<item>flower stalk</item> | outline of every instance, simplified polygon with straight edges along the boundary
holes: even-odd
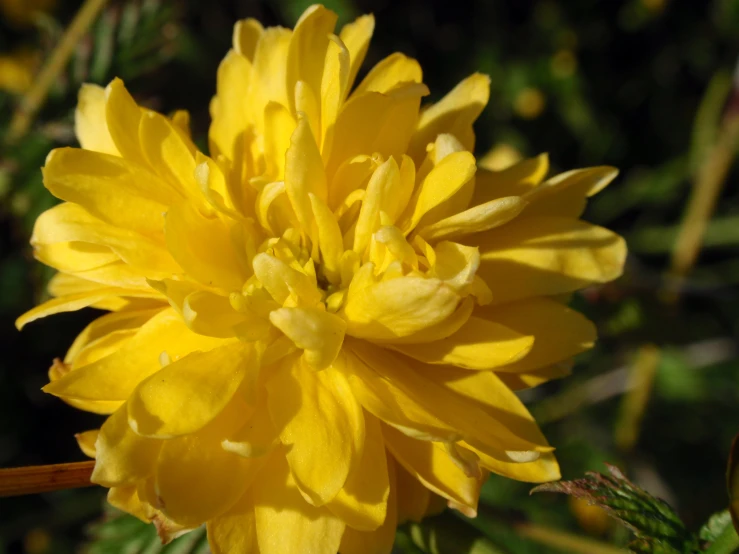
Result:
[[[0,469],[0,497],[6,497],[40,493],[66,489],[87,487],[93,485],[90,480],[94,465],[94,460],[82,462],[22,467],[16,468]]]

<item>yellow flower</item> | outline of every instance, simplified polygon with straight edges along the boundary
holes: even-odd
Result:
[[[26,91],[30,86],[39,60],[37,54],[26,50],[19,51],[5,55],[0,55],[0,90],[6,91],[13,94],[20,94]]]
[[[43,170],[45,187],[65,202],[39,216],[32,239],[37,259],[59,270],[49,286],[55,298],[20,317],[18,326],[47,315],[92,306],[112,311],[91,323],[50,371],[49,392],[82,409],[111,415],[100,429],[78,435],[81,448],[96,459],[93,481],[110,488],[109,501],[143,519],[155,520],[165,538],[206,523],[212,552],[365,554],[390,551],[397,524],[450,506],[474,516],[480,487],[489,472],[535,483],[560,478],[552,450],[514,391],[567,374],[571,357],[593,345],[594,326],[563,303],[568,292],[619,276],[626,252],[622,238],[578,219],[587,199],[616,176],[612,167],[573,171],[545,180],[549,165],[544,155],[496,172],[476,167],[472,125],[488,100],[489,79],[473,74],[435,104],[419,110],[426,89],[418,62],[396,53],[378,63],[357,86],[353,85],[373,31],[374,19],[366,15],[333,35],[337,15],[316,5],[305,12],[293,31],[241,20],[234,29],[234,46],[219,68],[207,157],[191,141],[185,112],[168,118],[138,106],[118,79],[104,89],[85,85],[80,93],[75,125],[82,148],[53,150]]]

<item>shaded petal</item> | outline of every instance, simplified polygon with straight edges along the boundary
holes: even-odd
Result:
[[[622,238],[606,229],[573,219],[553,217],[525,217],[512,221],[500,230],[493,230],[469,237],[464,242],[480,247],[481,263],[478,274],[493,292],[493,302],[498,304],[527,297],[559,294],[573,291],[594,283],[605,283],[620,276],[626,256],[626,245]]]
[[[320,153],[307,119],[299,115],[297,126],[291,138],[290,148],[287,150],[285,166],[285,187],[292,206],[305,234],[309,236],[312,229],[312,209],[309,197],[309,193],[315,194],[319,199],[325,202],[327,198],[327,184]]]
[[[493,372],[487,371],[470,372],[450,367],[439,366],[424,374],[426,380],[435,384],[459,398],[470,411],[478,410],[496,422],[478,425],[492,425],[506,430],[506,434],[511,434],[521,441],[528,443],[528,447],[516,447],[488,439],[483,447],[466,437],[463,439],[475,448],[486,452],[493,457],[506,461],[537,457],[536,452],[546,453],[552,450],[529,411],[515,394],[503,384]],[[515,454],[515,452],[537,451],[532,454],[524,456]],[[514,451],[508,460],[501,450]],[[478,432],[477,437],[483,437]]]
[[[536,157],[524,160],[502,171],[491,171],[478,161],[480,166],[476,174],[476,185],[471,205],[479,205],[497,199],[513,196],[523,196],[536,188],[546,176],[549,169],[548,154],[542,154]]]
[[[273,373],[266,385],[268,392],[269,410],[275,427],[280,430],[281,443],[287,447],[286,456],[296,482],[301,491],[312,504],[320,506],[332,500],[344,485],[350,470],[359,463],[364,437],[364,423],[361,409],[342,374],[328,369],[319,373],[310,369],[292,355]]]
[[[158,440],[141,437],[133,432],[128,424],[127,407],[125,404],[105,421],[100,430],[95,444],[96,462],[91,478],[92,482],[109,487],[127,484],[132,484],[153,474],[162,443]]]
[[[327,506],[332,512],[354,529],[361,531],[376,531],[386,520],[386,514],[394,520],[394,514],[390,513],[390,502],[394,502],[394,495],[390,492],[395,480],[389,478],[385,447],[379,421],[374,416],[364,413],[365,437],[361,460],[351,471],[344,486]]]
[[[244,421],[243,403],[233,401],[214,421],[197,433],[164,441],[158,460],[155,475],[155,487],[160,509],[170,518],[183,526],[192,527],[199,525],[225,512],[241,498],[253,480],[263,461],[254,459],[247,459],[224,450],[220,446],[220,442]]]
[[[503,325],[519,333],[535,337],[533,347],[526,356],[508,365],[497,367],[496,371],[516,372],[526,373],[568,360],[578,354],[592,348],[597,336],[595,325],[578,312],[560,303],[545,297],[539,297],[495,307],[479,308],[475,315],[488,321]]]
[[[297,487],[282,452],[276,452],[271,458],[265,470],[260,473],[254,484],[255,516],[259,550],[261,554],[282,554],[286,553],[305,554],[336,554],[346,524],[327,509],[314,507],[306,502]]]
[[[433,370],[408,358],[360,341],[352,340],[347,345],[361,360],[403,393],[457,431],[458,436],[474,446],[495,456],[501,451],[551,451],[529,413],[513,393],[498,380],[492,372],[483,371],[474,372],[443,366],[435,366]],[[484,385],[483,391],[471,391],[466,388],[467,383]],[[470,398],[477,398],[475,394],[488,394],[489,399],[470,403]]]
[[[472,125],[487,104],[489,98],[490,78],[486,75],[476,73],[462,81],[440,101],[424,109],[421,115],[416,132],[413,137],[409,150],[411,157],[418,162],[423,159],[427,144],[434,142],[439,133],[448,133],[454,135],[464,146],[468,151],[474,151],[475,139]]]
[[[531,204],[525,212],[525,216],[546,216],[569,217],[577,218],[581,216],[587,203],[587,198],[597,193],[607,186],[618,174],[618,170],[612,167],[602,166],[570,171],[554,176],[527,194],[526,198]]]
[[[173,309],[169,308],[161,311],[142,326],[138,333],[123,347],[112,354],[96,362],[80,368],[45,386],[43,391],[65,398],[95,400],[126,400],[139,382],[161,369],[160,358],[163,352],[170,360],[175,361],[185,355],[195,351],[207,351],[223,344],[223,340],[198,335],[190,331]]]
[[[450,316],[456,310],[460,297],[454,289],[440,280],[409,276],[369,285],[360,289],[350,289],[341,313],[347,321],[347,334],[357,337],[372,339],[389,339],[407,336],[436,324]]]
[[[344,161],[359,155],[377,152],[386,159],[391,156],[401,159],[406,150],[417,121],[421,97],[428,94],[428,87],[419,83],[406,83],[386,93],[370,92],[350,98],[342,108],[333,131],[332,147],[328,160],[326,172],[330,179]]]
[[[256,525],[253,500],[251,490],[245,494],[226,512],[209,520],[206,525],[208,541],[212,554],[232,554],[237,553],[250,554],[259,552],[257,542]]]
[[[211,103],[210,110],[212,119],[208,134],[210,152],[215,156],[221,154],[230,160],[239,164],[242,162],[245,148],[245,134],[248,129],[250,121],[249,104],[249,92],[252,79],[252,65],[246,57],[232,50],[226,56],[220,64],[217,72],[216,95]]]
[[[414,59],[408,57],[401,53],[397,52],[376,63],[352,94],[357,96],[370,91],[385,93],[402,83],[413,82],[418,83],[422,83],[422,70],[420,64]]]
[[[439,443],[413,439],[388,426],[383,426],[383,435],[389,450],[400,465],[423,484],[429,490],[465,507],[467,516],[473,517],[476,513],[479,494],[483,479],[468,477],[452,460],[443,446]]]
[[[206,218],[189,203],[183,202],[170,208],[166,215],[165,232],[167,246],[173,257],[188,274],[207,286],[217,286],[226,291],[240,291],[243,284],[250,275],[247,268],[242,265],[240,257],[233,240],[229,223],[220,217]]]
[[[388,466],[393,466],[395,472],[397,491],[397,519],[399,525],[409,521],[420,522],[426,515],[429,510],[432,493],[417,479],[403,468],[392,456],[388,456]]]
[[[469,369],[485,370],[512,363],[524,357],[531,349],[534,342],[534,336],[522,334],[498,323],[473,316],[455,333],[447,338],[428,343],[401,345],[394,345],[393,349],[425,363],[434,364],[449,364]]]
[[[48,156],[42,170],[45,187],[56,197],[79,204],[93,215],[113,225],[138,232],[148,236],[158,238],[162,236],[163,224],[163,215],[169,205],[181,198],[171,187],[151,173],[122,158],[80,149],[63,148],[53,150]]]
[[[429,172],[415,191],[405,215],[398,226],[407,233],[413,230],[425,214],[449,199],[467,183],[475,175],[476,168],[474,156],[468,152],[456,152],[445,157]],[[428,224],[434,221],[423,221]]]
[[[559,480],[561,477],[559,466],[553,453],[542,453],[538,459],[530,462],[517,463],[513,462],[507,462],[487,455],[467,445],[464,445],[478,456],[480,465],[486,469],[492,472],[514,480],[530,483],[541,483]]]
[[[193,352],[168,365],[139,384],[128,399],[128,416],[131,427],[140,435],[161,438],[168,438],[193,433],[203,428],[223,411],[245,379],[252,383],[256,381],[259,366],[254,348],[249,344],[238,342],[205,352]]]
[[[270,313],[270,321],[288,337],[294,342],[297,347],[304,350],[303,360],[315,370],[322,370],[329,366],[334,360],[338,354],[342,344],[346,327],[346,322],[336,315],[318,309],[298,308],[281,308]]]
[[[301,80],[306,83],[316,97],[320,97],[322,76],[323,77],[326,54],[330,42],[329,35],[333,32],[338,16],[333,12],[320,5],[314,5],[305,10],[294,27],[287,58],[287,71],[286,78],[289,106],[295,116],[295,100],[293,96],[296,83]]]
[[[527,201],[520,197],[512,196],[489,201],[431,224],[418,230],[418,235],[429,241],[435,241],[463,236],[481,232],[497,227],[509,222],[521,213],[527,205]]]
[[[27,324],[38,319],[54,314],[72,311],[76,311],[85,307],[92,306],[111,297],[130,296],[144,298],[157,298],[161,296],[155,291],[145,291],[129,289],[106,287],[101,287],[93,290],[58,297],[37,306],[25,313],[16,320],[15,325],[20,330]]]
[[[387,511],[382,525],[371,531],[362,531],[351,527],[349,522],[343,534],[339,550],[341,554],[388,554],[392,551],[397,527],[398,493],[395,476],[395,461],[387,457],[383,445],[383,458],[387,461],[382,465],[387,467],[388,481]]]

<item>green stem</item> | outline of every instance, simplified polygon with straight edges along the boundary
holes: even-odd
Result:
[[[733,525],[728,525],[719,536],[703,554],[733,554],[739,547],[739,537]]]

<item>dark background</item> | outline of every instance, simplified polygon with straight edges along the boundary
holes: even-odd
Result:
[[[618,463],[638,484],[668,500],[693,530],[728,503],[723,476],[731,440],[739,428],[739,365],[736,358],[739,321],[739,206],[736,168],[728,171],[697,262],[679,288],[680,300],[666,301],[666,272],[688,200],[731,116],[732,78],[739,46],[739,0],[574,0],[370,1],[334,0],[326,4],[340,14],[340,25],[363,13],[374,12],[377,25],[364,69],[397,50],[419,59],[435,100],[472,72],[481,71],[492,77],[491,101],[476,126],[480,156],[490,149],[527,156],[547,151],[556,170],[608,164],[621,168],[621,177],[590,203],[586,217],[626,236],[631,252],[625,277],[615,283],[579,294],[572,302],[598,324],[601,340],[596,349],[581,357],[572,377],[524,394],[556,448],[565,478],[579,477],[587,470],[604,470],[603,461]],[[27,241],[36,215],[55,202],[41,184],[40,167],[50,148],[73,143],[72,112],[80,82],[105,83],[120,75],[139,102],[167,113],[180,108],[191,111],[195,137],[204,146],[217,65],[229,48],[232,25],[239,18],[256,17],[266,25],[292,25],[309,2],[294,0],[253,2],[122,0],[110,2],[78,47],[29,132],[16,145],[0,145],[0,467],[83,460],[72,434],[99,426],[100,417],[80,412],[41,392],[51,360],[62,355],[95,311],[59,315],[34,323],[18,334],[13,324],[16,317],[43,299],[50,271],[34,261]],[[103,490],[89,489],[0,500],[0,552],[61,553],[78,551],[103,511]],[[627,537],[594,513],[554,495],[528,496],[529,486],[493,477],[484,489],[482,514],[475,524],[509,553],[558,552],[519,537],[497,517],[515,512],[527,520],[622,545]],[[25,54],[31,72],[46,58],[81,3],[69,0],[25,2],[51,9],[24,22],[9,13],[16,0],[0,0],[0,84],[8,57]],[[0,91],[0,132],[4,134],[20,95]],[[615,439],[625,427],[639,433],[633,446]],[[648,400],[643,417],[632,399],[641,392]],[[657,360],[653,383],[648,378],[650,354]],[[126,552],[154,552],[143,541]],[[413,552],[411,545],[399,546],[399,551]]]

